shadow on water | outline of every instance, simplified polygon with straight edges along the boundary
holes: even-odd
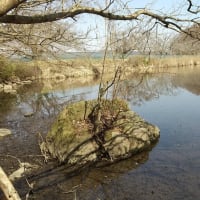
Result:
[[[87,191],[88,194],[92,192],[94,187],[97,188],[114,180],[118,178],[122,175],[137,168],[148,160],[150,148],[149,151],[142,152],[134,156],[127,159],[121,159],[114,163],[109,163],[105,162],[99,163],[89,163],[85,165],[66,167],[65,165],[50,167],[43,168],[43,169],[34,173],[30,176],[26,177],[30,183],[34,183],[34,187],[30,194],[30,198],[39,199],[47,199],[51,200],[55,199],[73,199],[74,195],[82,196],[82,191]],[[26,179],[22,179],[16,183],[18,186],[18,190],[22,191],[21,196],[25,198],[26,193],[29,189],[25,180]],[[53,188],[53,193],[51,192]]]
[[[175,79],[173,81],[173,85],[176,87],[180,87],[185,89],[191,92],[196,95],[200,95],[200,70],[196,71],[192,70],[193,71],[184,72],[180,74],[177,74]]]
[[[71,173],[70,169],[62,168],[57,168],[56,172],[46,174],[47,168],[35,173],[44,172],[44,178],[36,175],[29,178],[30,182],[35,183],[33,193],[29,198],[41,200],[46,199],[79,199],[83,200],[104,199],[114,199],[118,200],[127,199],[138,199],[142,200],[161,199],[165,200],[178,199],[185,199],[190,200],[197,199],[200,195],[199,189],[200,185],[199,180],[200,161],[198,157],[200,153],[200,127],[199,123],[200,115],[200,101],[199,97],[200,93],[200,69],[196,68],[169,73],[138,75],[132,75],[126,80],[120,82],[119,89],[119,96],[125,99],[129,102],[131,108],[152,123],[158,125],[161,130],[161,137],[159,142],[151,152],[144,152],[138,155],[110,166],[104,167],[96,167],[92,166],[75,170]],[[19,89],[16,95],[0,93],[0,126],[11,129],[13,134],[4,138],[0,138],[0,164],[5,170],[9,174],[15,170],[18,166],[17,158],[24,162],[28,162],[42,166],[43,164],[43,158],[40,154],[38,143],[39,138],[38,133],[45,137],[57,115],[64,105],[76,101],[95,98],[97,94],[98,81],[81,81],[67,80],[63,82],[45,83],[39,82]],[[29,189],[23,179],[15,183],[23,197]],[[29,117],[24,117],[25,113],[34,113]]]

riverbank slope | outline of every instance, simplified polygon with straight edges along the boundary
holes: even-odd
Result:
[[[4,90],[6,92],[15,92],[17,87],[21,85],[28,84],[37,79],[55,79],[59,81],[64,80],[68,78],[72,78],[91,79],[98,78],[100,75],[104,65],[104,72],[107,76],[115,73],[116,69],[121,68],[121,77],[124,78],[133,73],[160,73],[167,72],[174,73],[179,68],[192,68],[200,66],[200,57],[196,56],[180,56],[176,57],[174,56],[159,58],[155,57],[149,58],[142,56],[134,56],[126,59],[111,59],[109,58],[105,60],[99,59],[84,58],[80,59],[54,60],[36,60],[27,62],[17,61],[9,61],[4,58],[0,58],[0,91]]]

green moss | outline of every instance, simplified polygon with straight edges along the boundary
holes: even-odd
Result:
[[[60,152],[64,153],[60,156],[66,157],[65,153],[66,154],[73,150],[77,146],[91,137],[91,126],[87,119],[92,110],[97,103],[97,100],[93,100],[89,101],[82,101],[68,105],[60,114],[55,122],[52,127],[47,136],[48,146],[49,144],[49,149],[53,149],[51,153],[59,157],[61,153]],[[103,99],[102,102],[102,112],[103,114],[107,113],[111,114],[115,114],[122,110],[124,111],[128,109],[127,103],[121,100],[117,99],[112,101]],[[112,137],[112,134],[108,132],[105,137],[108,139]]]
[[[104,138],[106,142],[110,140],[112,138],[112,134],[113,130],[109,130],[105,132],[105,134]]]
[[[58,159],[60,162],[65,161],[69,163],[82,163],[93,160],[101,159],[105,152],[101,152],[101,145],[94,139],[97,137],[93,137],[93,125],[88,118],[88,116],[97,104],[97,100],[93,100],[91,101],[82,101],[69,105],[62,111],[53,125],[51,130],[47,136],[46,150],[50,152],[51,156]],[[108,153],[114,159],[123,156],[135,153],[144,149],[159,137],[159,128],[156,131],[152,130],[151,136],[149,136],[150,124],[146,122],[135,113],[129,110],[127,103],[120,99],[108,100],[103,99],[101,103],[102,121],[112,118],[115,121],[105,129],[100,129],[105,132],[100,132],[101,136],[104,137],[103,145]],[[145,137],[151,139],[148,141],[143,142]],[[115,115],[114,119],[111,115]]]
[[[69,145],[69,147],[71,143],[77,143],[89,137],[88,127],[85,123],[83,119],[85,110],[85,103],[86,102],[82,101],[81,102],[75,103],[68,106],[61,112],[56,121],[53,125],[50,131],[47,136],[47,139],[52,141],[53,140],[54,145],[61,146],[65,143],[65,145]]]

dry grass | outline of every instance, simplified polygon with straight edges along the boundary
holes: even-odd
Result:
[[[6,58],[2,57],[0,57],[0,83],[4,81],[5,80],[9,80],[9,77],[13,76],[14,72],[14,68],[15,68],[13,64],[12,63],[7,61]]]
[[[0,57],[0,82],[8,81],[12,81],[12,77],[14,77],[16,76],[20,78],[20,80],[25,80],[29,78],[36,77],[39,71],[39,70],[35,65],[31,65],[27,62],[20,61],[16,61],[10,60],[4,57]]]
[[[196,55],[197,56],[191,56],[187,55],[189,56],[168,56],[160,58],[158,57],[153,56],[149,58],[145,56],[135,56],[131,57],[127,60],[127,64],[132,66],[134,67],[147,66],[164,67],[174,67],[191,66],[195,66],[200,65],[200,56]]]
[[[19,62],[10,61],[0,56],[0,82],[5,80],[9,80],[13,76],[18,76],[22,80],[26,79],[30,77],[39,77],[44,78],[45,76],[49,77],[53,77],[60,74],[64,74],[65,77],[78,77],[88,75],[99,75],[102,71],[103,59],[97,59],[88,57],[72,59],[62,60],[33,61],[27,62],[17,61]],[[139,72],[141,67],[150,67],[156,69],[174,68],[181,67],[196,66],[200,66],[200,56],[168,56],[160,58],[161,57],[151,56],[149,60],[148,56],[132,56],[125,60],[108,58],[105,61],[105,74],[110,74],[114,72],[118,66],[122,66],[126,67],[126,72]]]
[[[80,68],[80,66],[83,66],[89,68],[95,66],[102,66],[103,62],[103,57],[102,59],[88,58],[90,57],[86,58],[85,57],[83,58],[70,59],[62,60],[64,59],[50,60],[44,60],[30,61],[30,65],[37,65],[42,68],[44,67],[51,66],[63,66],[75,68]],[[114,64],[114,60],[110,58],[109,58],[105,60],[105,64],[107,65],[112,64],[112,65]],[[117,61],[118,63],[118,60]]]

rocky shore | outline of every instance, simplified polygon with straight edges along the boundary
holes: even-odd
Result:
[[[90,79],[90,80],[94,79],[98,79],[102,71],[102,67],[104,64],[104,74],[107,76],[112,76],[115,74],[117,67],[121,67],[121,78],[125,79],[129,76],[134,73],[140,74],[149,73],[176,73],[180,68],[194,68],[200,66],[198,61],[194,62],[190,61],[180,64],[181,63],[169,64],[155,64],[151,63],[147,65],[142,64],[137,66],[135,63],[127,60],[124,61],[119,59],[115,63],[111,60],[107,59],[103,65],[101,60],[93,60],[89,61],[81,60],[62,60],[40,61],[33,61],[26,63],[26,69],[24,66],[23,73],[23,78],[19,78],[19,75],[14,75],[10,77],[5,82],[0,76],[0,92],[3,91],[7,93],[11,93],[15,94],[17,89],[22,85],[26,84],[30,84],[36,79],[40,80],[44,80],[44,82],[48,82],[48,80],[56,80],[57,82],[61,82],[70,78],[74,78],[83,80]],[[27,73],[26,74],[26,70],[31,72]]]
[[[0,84],[0,92],[2,91],[6,93],[11,93],[13,94],[17,93],[17,89],[21,86],[22,86],[26,84],[31,84],[35,78],[36,77],[29,78],[26,80],[21,80],[17,77],[14,78],[16,79],[12,79],[11,77],[10,81],[5,81],[1,83]]]

